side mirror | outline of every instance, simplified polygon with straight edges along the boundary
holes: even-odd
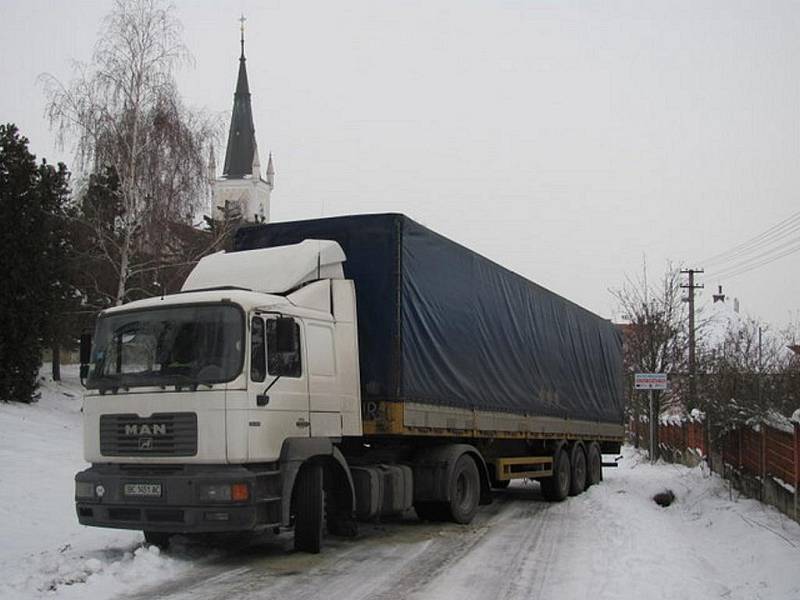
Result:
[[[80,339],[80,365],[89,365],[91,358],[91,346],[92,338],[91,334],[81,334]]]
[[[91,358],[91,346],[92,338],[91,334],[81,334],[80,339],[80,366],[79,375],[81,382],[82,382],[88,378]]]

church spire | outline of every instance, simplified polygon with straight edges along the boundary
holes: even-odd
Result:
[[[223,176],[230,179],[238,179],[251,174],[253,165],[255,146],[255,136],[250,95],[246,69],[246,61],[244,49],[244,26],[245,18],[242,14],[240,32],[241,54],[239,60],[239,68],[226,153],[223,171]]]
[[[273,163],[272,153],[270,151],[269,156],[268,164],[266,172],[266,178],[268,185],[269,183],[270,188],[274,188],[274,178],[275,172],[274,168]]]

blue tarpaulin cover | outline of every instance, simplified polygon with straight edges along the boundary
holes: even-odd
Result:
[[[338,241],[346,255],[345,276],[356,284],[362,400],[416,401],[431,404],[615,423],[623,422],[622,348],[620,334],[612,323],[399,214],[375,214],[327,218],[242,227],[236,234],[234,250],[245,250],[297,243],[305,239],[328,239]]]

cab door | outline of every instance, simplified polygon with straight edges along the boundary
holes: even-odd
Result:
[[[248,456],[250,461],[272,461],[279,457],[283,441],[291,437],[310,437],[311,424],[309,410],[308,378],[303,358],[304,335],[302,322],[292,318],[269,314],[257,315],[251,317],[250,369],[248,387]]]
[[[334,337],[334,323],[310,320],[305,323],[307,368],[309,386],[311,431],[313,437],[340,437],[342,433],[342,395],[341,384],[337,375],[337,361]]]

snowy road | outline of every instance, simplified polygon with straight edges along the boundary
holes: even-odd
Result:
[[[73,474],[82,468],[79,387],[75,381],[45,386],[41,403],[28,407],[0,404],[0,566],[0,598],[126,600],[239,598],[244,599],[476,599],[709,600],[800,600],[800,526],[771,508],[730,491],[726,482],[702,469],[664,464],[650,465],[635,451],[626,447],[620,469],[607,469],[605,482],[558,505],[542,501],[537,484],[515,483],[481,510],[471,526],[422,523],[411,513],[402,521],[362,526],[358,540],[327,538],[321,555],[293,553],[290,534],[245,547],[214,550],[179,540],[174,549],[163,553],[144,544],[141,533],[80,527],[74,515]],[[659,508],[651,496],[669,487],[678,497],[670,508]]]
[[[320,598],[377,599],[418,598],[499,599],[564,598],[709,599],[800,598],[800,526],[750,500],[732,501],[721,481],[703,472],[670,465],[650,466],[628,450],[626,467],[608,472],[605,483],[559,505],[542,501],[537,484],[517,484],[505,492],[496,492],[494,504],[484,508],[471,526],[421,524],[411,514],[402,522],[363,527],[359,540],[328,540],[322,554],[315,556],[292,553],[289,538],[247,548],[192,571],[186,576],[127,598],[140,600],[158,597],[174,599],[259,598],[303,599]],[[678,494],[678,502],[666,510],[655,505],[649,498],[668,485]]]
[[[545,580],[544,571],[535,567],[555,550],[555,532],[560,526],[561,518],[549,518],[552,507],[541,499],[537,487],[530,485],[497,493],[495,503],[483,509],[471,526],[421,523],[411,514],[405,520],[377,525],[362,524],[360,537],[355,540],[329,538],[322,554],[314,556],[290,552],[291,539],[287,537],[247,548],[169,585],[147,590],[130,598],[152,598],[155,591],[163,598],[220,598],[227,595],[243,598],[282,598],[288,600],[314,598],[426,598],[448,596],[447,592],[462,585],[461,598],[499,598],[536,597]],[[519,578],[520,571],[532,576]]]

